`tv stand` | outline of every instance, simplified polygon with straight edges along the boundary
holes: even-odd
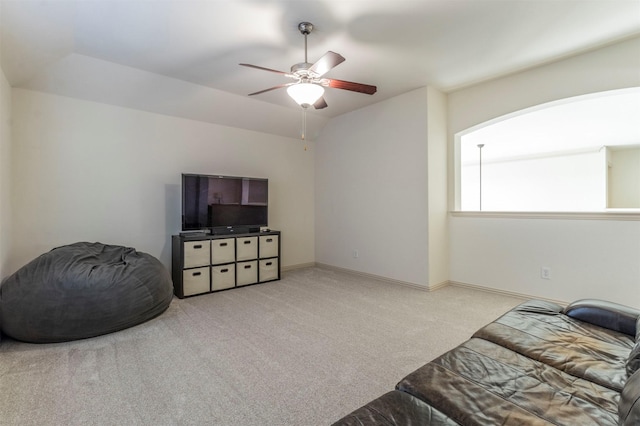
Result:
[[[208,230],[210,234],[215,235],[234,235],[245,234],[260,233],[260,227],[255,228],[245,227],[218,227]]]
[[[244,286],[272,281],[280,279],[280,231],[270,231],[266,232],[252,232],[221,234],[182,234],[172,236],[172,275],[175,296],[181,298]]]

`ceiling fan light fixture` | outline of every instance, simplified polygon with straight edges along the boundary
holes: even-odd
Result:
[[[318,84],[308,83],[299,83],[291,85],[287,89],[288,95],[297,103],[304,108],[311,106],[323,96],[324,92],[324,88]]]

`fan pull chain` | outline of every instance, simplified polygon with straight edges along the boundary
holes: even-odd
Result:
[[[306,116],[307,112],[307,108],[302,107],[302,123],[301,136],[301,140],[306,141],[307,122],[307,118]],[[305,151],[307,150],[307,146],[305,144]]]
[[[307,108],[302,107],[302,121],[301,140],[302,140],[306,142],[307,124]],[[308,149],[308,145],[309,144],[305,143],[304,150],[307,151]]]

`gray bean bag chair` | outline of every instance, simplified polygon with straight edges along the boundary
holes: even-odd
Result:
[[[82,242],[56,248],[38,257],[4,280],[0,286],[0,324],[3,333],[18,340],[35,343],[60,342],[92,337],[121,330],[141,323],[159,315],[167,309],[173,297],[173,286],[169,273],[159,260],[149,254],[138,252],[133,248],[95,243]]]

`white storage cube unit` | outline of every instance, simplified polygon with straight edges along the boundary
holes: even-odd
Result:
[[[241,286],[258,283],[258,262],[255,260],[253,261],[240,262],[236,264],[237,269],[236,276],[236,285]]]
[[[280,231],[267,231],[265,232],[250,232],[239,234],[212,235],[206,234],[173,235],[172,240],[172,277],[175,295],[180,298],[276,280],[280,279]]]
[[[212,277],[211,283],[211,290],[213,291],[231,288],[235,286],[235,264],[227,264],[223,265],[213,266],[211,268]]]
[[[189,241],[184,243],[184,268],[190,268],[202,266],[206,266],[210,264],[210,248],[211,244],[209,240],[205,240],[203,241]]]
[[[234,262],[235,260],[235,238],[226,238],[222,239],[215,239],[211,240],[211,264],[218,264]]]
[[[210,278],[209,266],[198,268],[183,270],[183,296],[189,296],[209,292],[210,290],[210,286],[209,282]]]
[[[260,258],[275,257],[279,256],[279,240],[278,235],[265,235],[260,237],[260,243],[259,250]]]
[[[263,259],[259,261],[259,281],[262,282],[274,280],[278,279],[279,277],[278,258],[271,258],[269,259]]]
[[[237,249],[236,256],[236,261],[240,261],[256,259],[258,258],[258,237],[237,237],[236,240]]]

